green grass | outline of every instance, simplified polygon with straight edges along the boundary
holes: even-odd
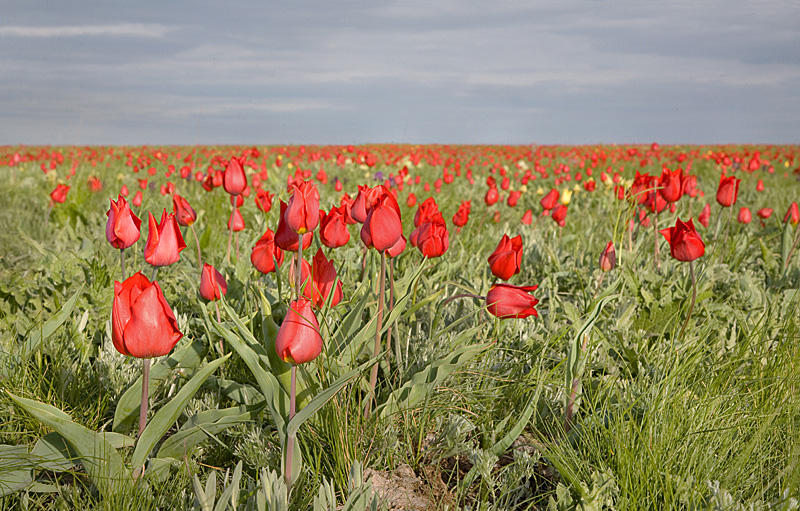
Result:
[[[742,180],[733,218],[713,201],[721,167],[708,157],[709,150],[749,160],[756,147],[663,147],[658,158],[643,147],[632,157],[625,147],[448,147],[374,146],[356,148],[259,148],[256,167],[263,161],[269,175],[262,186],[287,201],[286,177],[297,169],[328,172],[329,184],[319,185],[323,210],[340,201],[332,183],[338,176],[353,197],[358,183],[378,184],[371,175],[397,173],[404,165],[422,180],[398,193],[406,237],[412,232],[415,208],[405,207],[407,192],[435,197],[450,229],[450,249],[443,257],[427,261],[411,246],[393,262],[396,282],[410,282],[411,295],[393,329],[391,364],[381,369],[377,394],[379,404],[412,376],[465,347],[491,344],[407,407],[388,416],[363,417],[369,371],[351,381],[298,430],[304,467],[292,493],[292,509],[310,509],[324,481],[334,486],[339,504],[345,503],[353,461],[388,478],[408,465],[418,479],[417,491],[435,509],[796,509],[800,479],[800,255],[785,264],[783,212],[798,196],[796,147],[758,147],[775,171],[735,172]],[[51,431],[15,404],[8,393],[53,405],[90,430],[110,433],[118,404],[140,373],[141,361],[122,356],[112,346],[110,321],[114,281],[120,279],[119,253],[103,239],[108,201],[124,183],[134,195],[143,176],[155,185],[136,212],[143,220],[142,239],[125,253],[128,273],[152,271],[142,258],[148,214],[172,209],[171,200],[157,191],[169,179],[200,214],[195,226],[206,261],[228,276],[227,302],[265,348],[270,348],[261,293],[271,302],[271,315],[279,324],[290,298],[285,262],[280,297],[274,274],[261,277],[249,263],[250,248],[266,229],[277,227],[278,203],[264,216],[248,197],[242,210],[248,228],[239,235],[241,258],[224,263],[230,202],[222,189],[206,193],[195,180],[163,175],[169,163],[179,168],[196,159],[199,171],[213,164],[212,155],[239,155],[245,148],[204,148],[188,158],[189,148],[135,148],[50,148],[66,155],[65,162],[46,175],[41,172],[36,148],[0,148],[0,161],[7,161],[17,150],[34,160],[0,168],[0,413],[0,445],[32,447]],[[261,470],[281,472],[281,447],[275,421],[263,407],[246,420],[220,430],[169,467],[163,479],[149,472],[142,481],[103,498],[79,462],[66,471],[34,469],[37,485],[0,497],[1,509],[189,509],[195,505],[194,475],[203,483],[216,472],[218,498],[224,490],[223,476],[242,461],[239,509],[256,509],[256,493],[263,491]],[[630,251],[625,226],[635,212],[598,175],[608,167],[630,180],[636,171],[660,174],[662,165],[685,168],[690,161],[705,197],[685,198],[658,218],[660,229],[712,205],[711,225],[698,228],[707,253],[695,262],[697,301],[683,338],[678,337],[692,298],[688,264],[670,259],[668,246],[660,235],[661,267],[655,265],[653,227],[636,227]],[[326,345],[322,356],[301,370],[303,380],[327,386],[372,354],[351,339],[352,360],[331,355],[336,332],[350,311],[364,308],[354,327],[370,324],[376,310],[375,285],[377,258],[371,256],[360,282],[362,255],[357,226],[351,226],[351,243],[326,253],[334,262],[344,285],[344,303],[320,318]],[[208,362],[218,357],[220,335],[206,318],[215,308],[200,301],[194,239],[185,231],[187,247],[177,264],[158,270],[158,280],[185,336],[174,351],[199,340]],[[503,234],[523,234],[523,268],[509,283],[537,286],[539,318],[499,321],[482,310],[483,302],[467,297],[443,303],[459,293],[484,295],[494,281],[486,260]],[[166,438],[197,414],[246,404],[262,395],[259,380],[236,352],[191,400]],[[529,227],[518,223],[527,208],[540,213],[539,199],[553,186],[559,164],[569,165],[573,176],[592,165],[592,154],[605,154],[594,169],[597,191],[575,190],[563,230],[545,216]],[[565,434],[566,366],[573,339],[604,290],[613,295],[591,330],[573,429]],[[550,175],[529,182],[517,208],[483,205],[487,175],[504,165],[516,190],[525,168],[538,162]],[[179,392],[197,366],[170,369],[150,399],[151,417]],[[21,357],[21,348],[83,286],[70,317],[29,357]],[[495,453],[492,448],[510,432],[537,387],[541,391],[532,417],[511,447]],[[597,290],[599,253],[610,239],[615,242],[619,263]],[[334,163],[337,150],[355,159],[359,149],[379,154],[377,167]],[[470,222],[457,234],[449,220],[463,199],[472,199]],[[48,195],[58,181],[72,185],[66,202],[48,211]],[[435,194],[432,183],[458,161],[462,174]],[[741,205],[753,210],[753,223],[740,226],[734,219]],[[0,483],[11,477],[11,458],[0,456]],[[91,193],[85,182],[91,174],[103,180],[104,191]],[[767,205],[776,211],[762,226],[754,212]],[[393,155],[426,154],[418,167]],[[125,162],[143,158],[138,174]],[[579,186],[574,179],[555,186],[562,190]],[[281,168],[274,166],[275,154],[285,154]],[[463,176],[470,167],[476,184],[472,185]],[[136,424],[120,432],[136,437]],[[119,450],[129,464],[131,448]],[[754,192],[760,177],[767,190]],[[66,181],[74,158],[76,175]],[[410,275],[424,265],[417,282]]]

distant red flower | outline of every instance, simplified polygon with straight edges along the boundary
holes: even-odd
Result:
[[[793,225],[797,225],[800,221],[800,210],[797,202],[792,202],[787,211],[782,222],[786,223],[788,221]]]
[[[245,223],[243,218],[238,208],[234,208],[230,217],[228,221],[228,229],[234,232],[238,232],[245,229]]]
[[[486,206],[491,206],[498,202],[500,197],[499,198],[499,193],[496,187],[491,187],[485,195],[484,200]]]
[[[763,181],[762,179],[758,179],[756,186],[756,191],[760,192],[763,191],[764,191],[764,186]]]
[[[541,199],[540,204],[544,210],[551,210],[557,205],[560,195],[557,189],[551,189],[551,191]]]
[[[616,265],[616,254],[614,245],[613,241],[609,241],[604,249],[601,254],[599,260],[599,266],[602,271],[605,272],[611,271]]]
[[[525,225],[531,225],[533,220],[533,214],[531,209],[528,209],[524,214],[521,220],[521,223]]]
[[[247,186],[247,178],[243,166],[243,165],[247,158],[232,157],[228,164],[223,176],[223,180],[222,184],[226,192],[232,195],[238,195],[242,193]]]
[[[706,204],[701,212],[698,216],[698,220],[700,224],[707,228],[710,223],[710,205]]]
[[[752,217],[750,210],[746,207],[741,207],[737,217],[737,221],[742,224],[750,224]]]
[[[767,219],[771,216],[773,212],[773,208],[763,208],[758,210],[757,215],[762,219]]]
[[[735,203],[737,199],[740,180],[735,178],[734,176],[726,176],[721,176],[716,197],[717,202],[724,207],[730,207]]]
[[[553,208],[551,214],[551,218],[561,227],[565,227],[565,220],[568,210],[568,206],[560,204]]]
[[[507,205],[510,207],[514,207],[517,205],[518,201],[522,194],[522,192],[520,191],[510,191],[509,194],[507,201]]]
[[[103,187],[101,180],[95,176],[90,176],[87,181],[90,191],[94,193],[101,191]]]
[[[66,199],[70,187],[66,185],[62,184],[58,184],[54,190],[50,194],[51,200],[55,203],[64,203]]]
[[[469,220],[469,216],[471,208],[471,200],[466,200],[462,201],[457,211],[454,215],[452,220],[454,225],[460,228],[465,226]]]

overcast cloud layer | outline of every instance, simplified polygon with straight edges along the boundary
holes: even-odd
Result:
[[[122,144],[303,143],[635,143],[800,143],[800,3],[796,0],[611,1],[387,2],[359,1],[237,2],[233,5],[209,0],[160,2],[99,0],[75,2],[5,1],[0,18],[0,144]]]

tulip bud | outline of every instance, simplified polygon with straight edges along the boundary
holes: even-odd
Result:
[[[613,244],[613,241],[609,241],[600,256],[599,263],[600,268],[603,272],[607,272],[613,270],[616,265],[616,257],[615,248]]]
[[[225,279],[219,271],[211,265],[206,263],[203,267],[201,275],[200,287],[199,291],[202,298],[209,301],[218,300],[221,296],[226,294],[227,290],[227,283]]]
[[[301,297],[290,303],[289,310],[280,327],[277,335],[275,348],[279,357],[286,362],[292,364],[302,364],[313,360],[321,353],[323,341],[319,331],[319,324],[311,306],[311,302],[306,297]]]

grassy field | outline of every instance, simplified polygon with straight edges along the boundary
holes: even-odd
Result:
[[[800,147],[790,146],[537,146],[0,147],[0,502],[3,509],[405,509],[797,509],[800,484],[800,255],[795,254],[800,226],[783,216],[800,197]],[[361,224],[349,225],[350,242],[334,250],[321,245],[318,231],[304,255],[309,261],[320,246],[334,264],[344,292],[340,304],[317,311],[324,348],[319,358],[297,367],[297,416],[289,417],[290,366],[276,355],[275,338],[295,296],[289,277],[290,252],[277,273],[260,274],[250,262],[251,249],[267,229],[277,230],[280,200],[289,201],[288,180],[310,179],[319,189],[321,210],[339,205],[343,193],[355,199],[359,185],[385,185],[396,192],[406,239],[411,237],[418,205],[433,196],[449,230],[449,249],[430,259],[410,244],[391,261],[384,300],[379,300],[380,255],[361,244]],[[140,190],[141,239],[125,251],[125,276],[141,271],[149,280],[155,273],[144,257],[149,213],[173,212],[173,193],[186,198],[198,214],[177,263],[159,268],[156,278],[184,336],[168,355],[151,360],[148,428],[138,441],[143,359],[121,355],[111,342],[115,281],[123,282],[120,254],[104,237],[110,201],[126,190],[130,202]],[[484,297],[497,282],[487,261],[504,235],[522,237],[521,269],[507,283],[536,288],[538,316],[500,319],[487,312]],[[656,216],[630,194],[636,175],[679,169],[696,177],[696,188]],[[240,209],[245,225],[228,249],[231,196],[211,181],[233,156],[242,157],[250,188]],[[691,263],[675,259],[661,230],[675,225],[692,217],[706,250]],[[226,276],[225,299],[208,303],[200,295],[200,256]],[[735,205],[723,208],[715,199],[722,174],[741,179]],[[561,227],[539,202],[553,188],[569,211]],[[610,240],[616,248],[616,267],[603,273],[597,259]],[[283,463],[289,444],[294,452],[292,488],[287,500]],[[470,220],[460,229],[451,221],[463,200],[471,200]],[[257,187],[276,195],[268,212],[259,211],[254,201]],[[386,301],[379,337],[384,351],[374,357],[379,301]],[[484,202],[493,179],[501,199],[493,205]],[[60,183],[70,187],[62,203],[49,196]],[[379,371],[374,395],[369,375],[377,360]],[[744,206],[752,213],[749,224],[737,221]],[[521,192],[514,207],[506,200],[512,191]],[[704,227],[698,219],[707,204],[709,217]]]

